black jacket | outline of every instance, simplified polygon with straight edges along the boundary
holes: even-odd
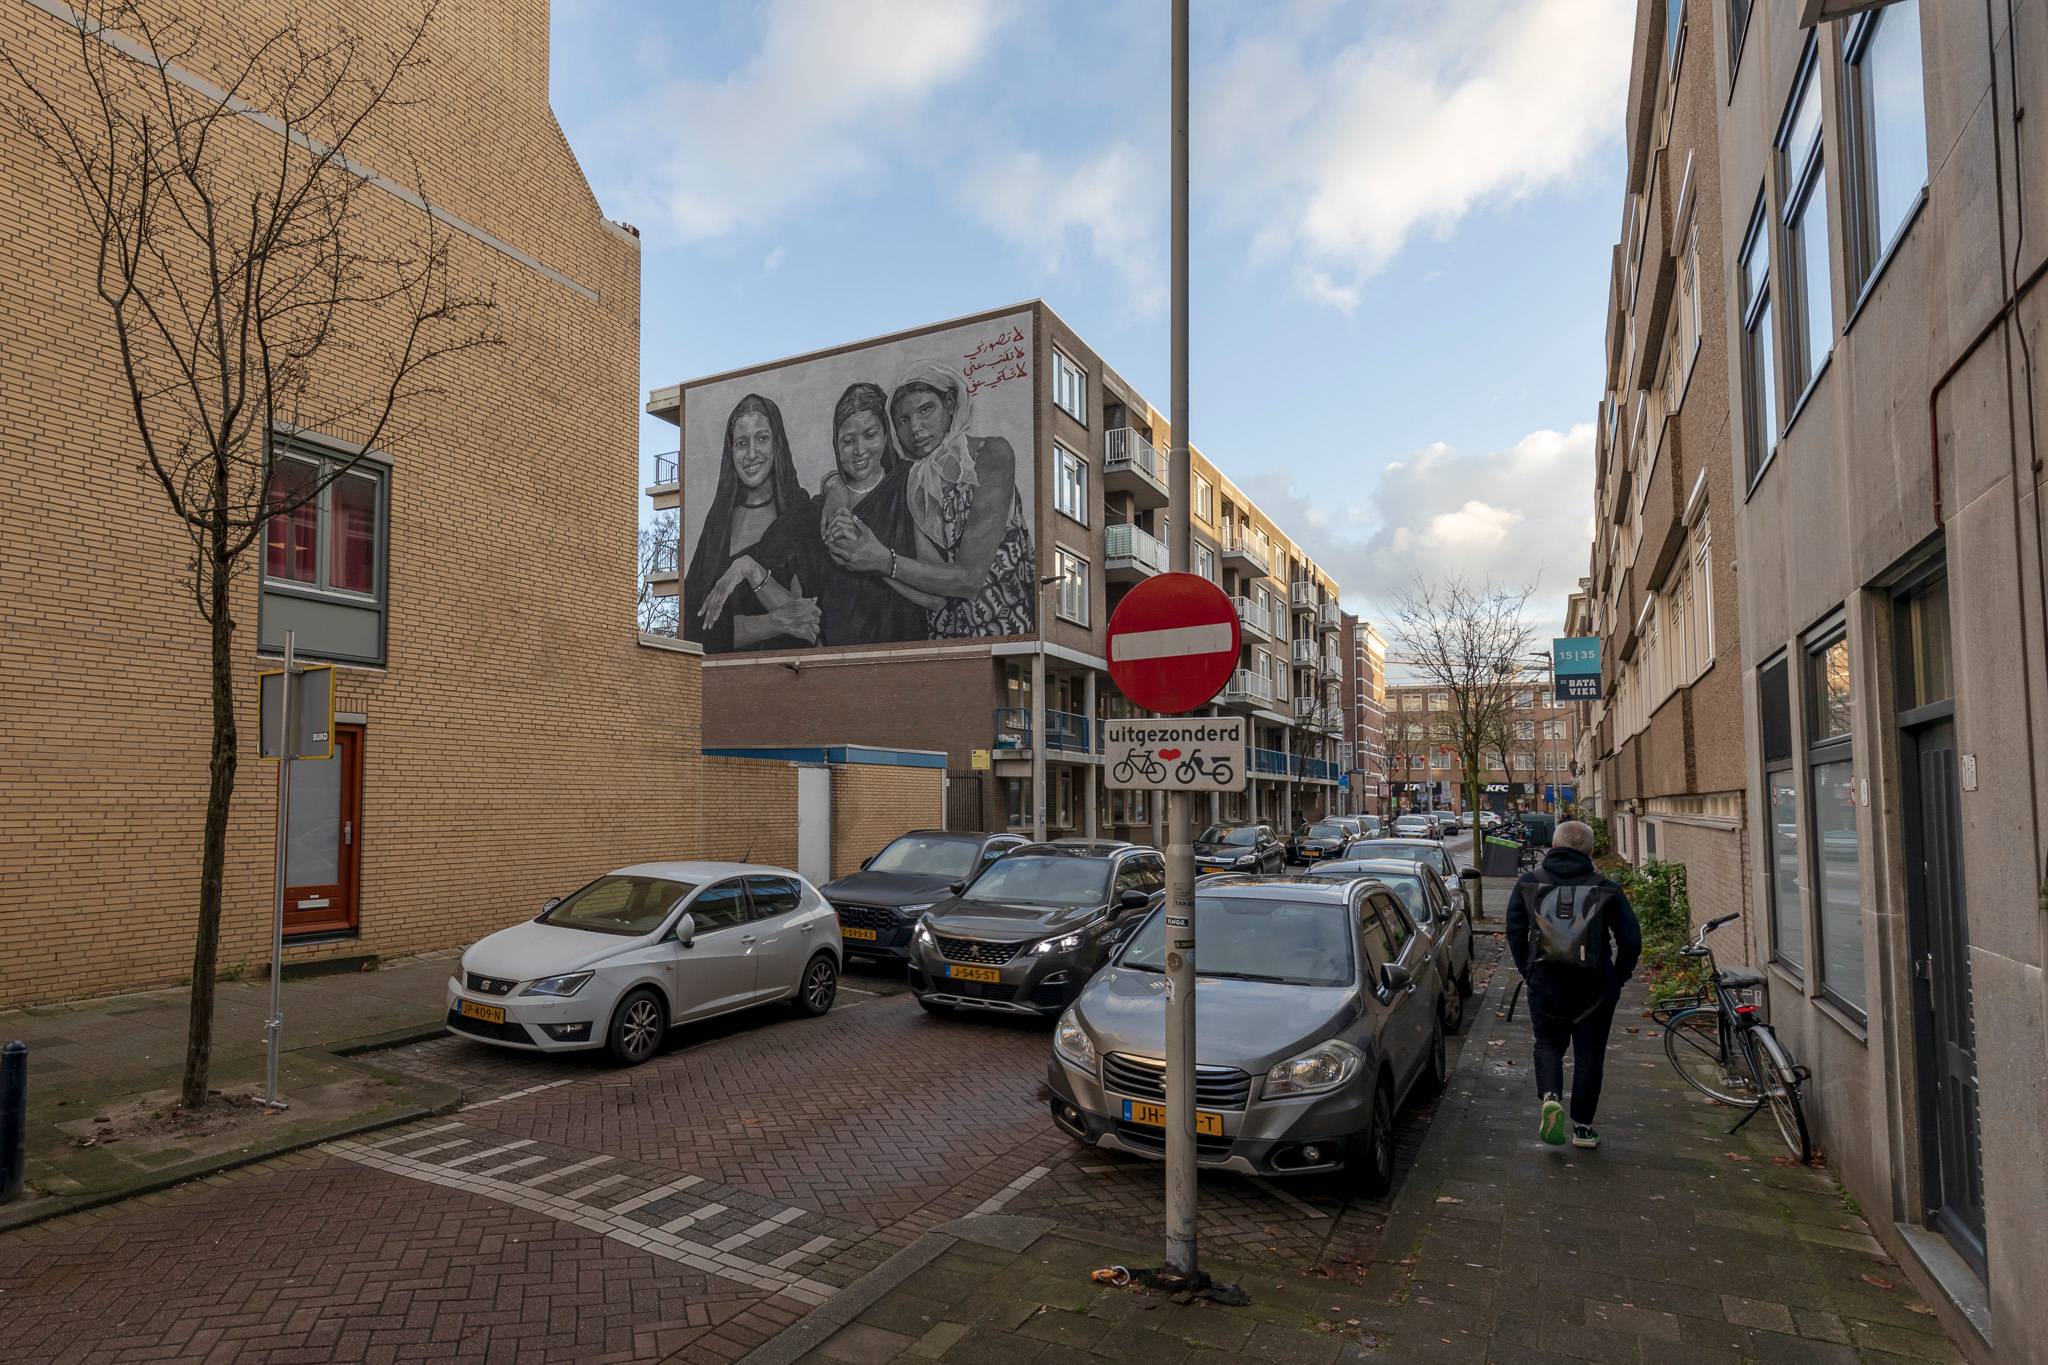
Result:
[[[1641,932],[1634,910],[1616,883],[1596,872],[1589,857],[1573,849],[1551,848],[1538,869],[1522,875],[1511,893],[1506,914],[1507,940],[1516,965],[1527,982],[1532,1005],[1540,1009],[1550,1004],[1588,1003],[1600,995],[1616,995],[1634,971],[1641,953]],[[1556,978],[1557,974],[1544,972],[1542,961],[1532,958],[1532,918],[1545,888],[1558,885],[1597,886],[1612,892],[1604,911],[1604,930],[1597,941],[1598,990],[1589,990],[1594,982]]]

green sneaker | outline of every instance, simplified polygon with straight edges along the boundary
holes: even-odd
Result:
[[[1539,1132],[1540,1139],[1549,1145],[1561,1145],[1565,1140],[1565,1109],[1556,1094],[1545,1095],[1542,1102]]]
[[[1572,1129],[1571,1143],[1574,1147],[1590,1149],[1599,1147],[1601,1140],[1596,1130],[1589,1125],[1573,1124]]]

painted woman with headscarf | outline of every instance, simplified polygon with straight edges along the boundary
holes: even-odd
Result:
[[[946,598],[926,613],[930,638],[1022,635],[1034,629],[1035,570],[1030,531],[1016,485],[1016,455],[1006,438],[972,436],[972,396],[958,370],[930,360],[911,367],[890,397],[890,413],[899,449],[909,462],[904,497],[918,536],[918,553],[911,558],[888,546],[855,519],[842,513],[827,519],[824,543],[835,562],[851,570],[882,573],[895,590],[913,600]]]
[[[818,642],[821,611],[787,556],[776,554],[762,583],[739,582],[718,599],[716,612],[706,609],[730,566],[762,543],[779,544],[778,524],[792,516],[807,522],[815,516],[814,504],[798,482],[780,409],[770,399],[750,393],[737,402],[728,418],[717,486],[700,531],[683,587],[682,634],[702,644],[707,654],[804,647]]]

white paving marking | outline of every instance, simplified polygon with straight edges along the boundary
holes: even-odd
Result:
[[[524,1139],[487,1149],[439,1164],[444,1169],[450,1170],[497,1155],[533,1145],[533,1139]]]
[[[1262,1178],[1248,1177],[1252,1183],[1311,1217],[1318,1219],[1327,1219],[1328,1215],[1291,1193]]]
[[[463,1126],[458,1122],[451,1122],[424,1129],[413,1129],[369,1143],[360,1145],[372,1149],[388,1147],[413,1139],[430,1136],[455,1129]]]
[[[528,1087],[463,1106],[464,1110],[470,1110],[485,1107],[534,1094],[571,1083],[582,1078],[576,1077],[569,1077]]]
[[[405,1154],[405,1160],[416,1160],[431,1154],[470,1144],[473,1139],[460,1138],[436,1144]]]
[[[614,1216],[626,1214],[659,1201],[671,1195],[703,1182],[702,1177],[691,1175],[665,1184],[619,1204],[609,1211]]]
[[[778,1269],[784,1269],[798,1261],[823,1250],[836,1242],[832,1237],[820,1235],[811,1239],[802,1245],[773,1259],[769,1264]]]
[[[1017,1195],[1048,1173],[1051,1168],[1043,1166],[1034,1166],[1030,1170],[1013,1180],[994,1196],[977,1206],[970,1216],[978,1216],[997,1212]]]
[[[631,1177],[625,1174],[616,1174],[590,1183],[559,1197],[567,1202],[577,1202],[594,1193],[625,1181]]]
[[[546,1160],[544,1156],[531,1156],[511,1161],[479,1172],[481,1176],[494,1178],[506,1172],[535,1164]]]
[[[520,1183],[529,1186],[539,1186],[602,1164],[615,1159],[610,1155],[598,1155],[562,1168],[533,1177]]]
[[[685,1214],[660,1226],[659,1231],[666,1233],[672,1233],[697,1222],[709,1219],[726,1210],[726,1206],[718,1203],[711,1203],[691,1213]]]

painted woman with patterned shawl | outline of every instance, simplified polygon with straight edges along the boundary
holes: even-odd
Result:
[[[942,363],[930,360],[912,366],[891,394],[890,411],[899,448],[910,464],[903,492],[919,538],[915,558],[889,549],[854,517],[827,521],[825,545],[835,562],[853,571],[881,573],[897,591],[912,600],[946,599],[927,609],[930,639],[1020,635],[1032,631],[1035,617],[1035,567],[1031,535],[1017,487],[1016,454],[1006,438],[972,436],[972,397],[960,372]]]

